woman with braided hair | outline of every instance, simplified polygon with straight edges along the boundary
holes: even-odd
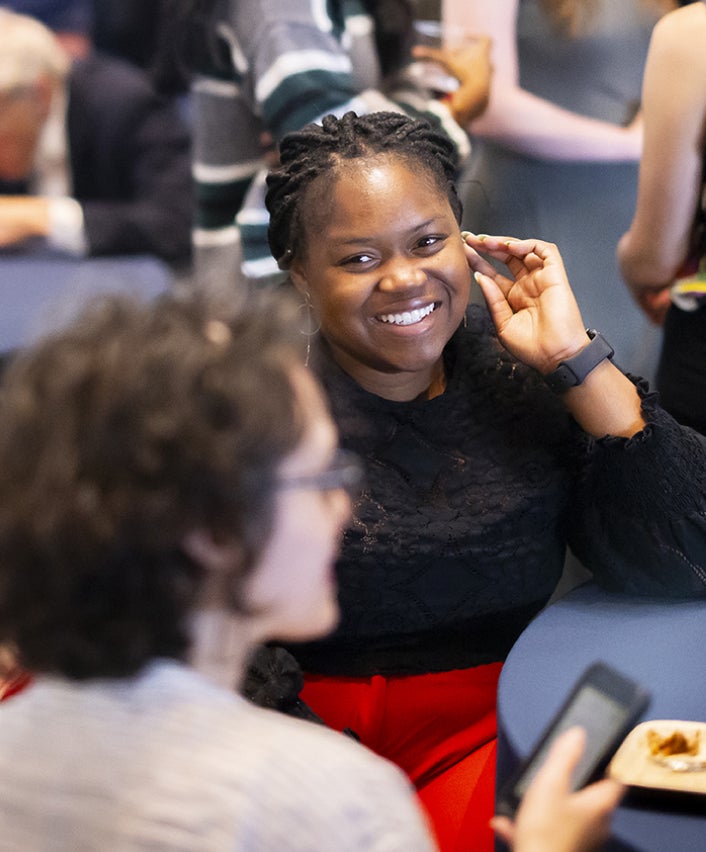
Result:
[[[468,120],[484,108],[490,80],[489,42],[483,38],[439,56],[448,58],[447,70],[459,78],[459,89],[444,100],[409,71],[413,41],[413,7],[410,0],[250,0],[166,0],[162,38],[166,68],[174,58],[190,73],[194,145],[194,172],[197,194],[197,218],[193,238],[197,282],[206,288],[230,277],[246,288],[282,279],[266,245],[267,218],[263,200],[265,173],[282,136],[330,113],[394,110],[428,117],[441,125],[463,155],[470,149],[465,129]]]
[[[269,240],[272,253],[311,311],[310,362],[326,388],[343,445],[362,456],[367,476],[337,563],[341,623],[326,640],[288,646],[305,671],[302,698],[329,726],[352,729],[366,745],[405,768],[431,816],[442,850],[490,850],[496,730],[495,695],[502,662],[527,622],[546,604],[561,575],[567,543],[604,586],[637,594],[706,596],[706,440],[668,417],[641,381],[628,378],[612,361],[612,348],[599,333],[586,330],[556,247],[548,242],[461,234],[454,145],[431,124],[395,113],[347,114],[287,135],[280,146],[280,165],[268,177]],[[468,306],[472,270],[488,306]]]

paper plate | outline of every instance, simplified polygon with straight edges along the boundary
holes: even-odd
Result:
[[[633,788],[674,793],[680,792],[706,796],[706,723],[681,720],[651,720],[638,725],[628,734],[611,761],[607,769],[607,775]],[[654,753],[649,741],[656,735],[664,741],[676,734],[682,735],[692,744],[698,739],[698,750],[694,754],[678,751],[668,754]]]

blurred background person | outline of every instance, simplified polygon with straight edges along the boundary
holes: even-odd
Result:
[[[33,18],[0,9],[0,248],[21,248],[39,242],[75,255],[90,255],[150,253],[177,264],[189,258],[193,192],[190,184],[190,136],[173,102],[157,94],[144,73],[130,65],[92,51],[83,59],[73,59],[47,27]]]
[[[326,4],[313,0],[289,4],[273,0],[169,0],[163,35],[172,57],[164,63],[168,77],[174,81],[173,62],[193,73],[191,110],[194,138],[194,173],[197,196],[197,226],[194,233],[196,275],[200,283],[207,288],[231,277],[243,287],[284,280],[269,252],[266,235],[268,216],[263,204],[266,167],[276,159],[275,147],[284,134],[332,112],[342,114],[351,108],[361,113],[384,109],[427,115],[442,125],[464,157],[469,149],[465,128],[468,117],[485,106],[490,74],[488,42],[471,44],[463,57],[454,57],[460,85],[454,101],[443,100],[405,71],[414,39],[412,5],[406,0],[370,0],[354,5],[339,0]]]
[[[0,638],[36,676],[31,686],[5,703],[0,738],[0,814],[5,848],[258,849],[430,850],[433,844],[402,773],[338,733],[255,707],[234,693],[254,643],[267,639],[315,637],[330,630],[338,618],[332,563],[351,506],[345,488],[356,468],[336,453],[336,434],[319,390],[301,363],[299,334],[284,330],[273,306],[244,313],[232,324],[213,319],[198,305],[167,298],[148,307],[115,298],[88,311],[72,326],[17,358],[6,373],[1,394],[0,479]]]
[[[639,176],[639,187],[634,219],[617,246],[622,273],[630,290],[651,321],[665,326],[657,382],[664,407],[680,421],[706,433],[706,271],[701,260],[706,256],[706,224],[704,212],[704,159],[706,155],[706,91],[702,82],[706,77],[706,4],[696,1],[665,16],[654,29],[646,66],[643,93],[645,140]],[[698,292],[684,298],[677,292],[671,301],[672,286],[680,277]]]
[[[471,124],[475,150],[461,180],[465,227],[478,232],[538,237],[559,244],[580,307],[607,336],[620,354],[620,366],[653,379],[661,335],[636,308],[622,284],[614,253],[618,238],[629,225],[636,195],[638,162],[642,143],[642,124],[639,114],[642,74],[651,31],[660,15],[677,5],[671,0],[486,0],[442,0],[442,16],[449,25],[480,27],[492,37],[494,73],[488,109]]]
[[[74,56],[83,57],[94,47],[100,51],[121,58],[149,71],[155,58],[161,19],[163,0],[3,0],[2,5],[18,13],[28,15],[39,20],[52,30],[68,51]]]
[[[92,48],[93,29],[95,22],[95,0],[3,0],[2,6],[17,13],[27,15],[40,21],[52,30],[65,49],[74,57],[84,58]]]
[[[151,70],[155,57],[159,40],[159,30],[162,23],[162,9],[165,0],[92,0],[94,12],[93,40],[97,49],[130,61],[147,71]]]

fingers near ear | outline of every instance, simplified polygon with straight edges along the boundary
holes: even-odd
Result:
[[[522,257],[521,261],[527,269],[531,271],[535,269],[538,269],[544,266],[544,260],[534,252],[530,252]]]
[[[489,276],[479,272],[475,272],[474,277],[482,292],[492,318],[499,332],[504,326],[513,316],[513,312],[503,292],[494,279]]]
[[[504,263],[511,256],[508,252],[505,242],[508,238],[472,234],[468,232],[464,232],[464,242],[474,250],[490,256]]]
[[[497,238],[492,238],[501,244],[501,248],[507,253],[509,257],[514,257],[528,265],[528,259],[533,258],[532,262],[537,266],[541,266],[553,257],[559,258],[560,256],[558,249],[554,244],[535,239],[520,239],[509,237],[501,237]],[[491,238],[486,238],[488,242]]]
[[[497,270],[473,248],[466,244],[464,250],[469,267],[474,271],[478,271],[486,275],[493,276]]]

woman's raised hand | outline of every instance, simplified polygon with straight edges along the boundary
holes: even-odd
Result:
[[[535,239],[520,240],[501,236],[478,236],[464,232],[465,249],[469,265],[481,289],[503,345],[520,360],[545,374],[555,369],[559,362],[576,354],[589,343],[578,306],[568,281],[561,256],[555,245]],[[501,273],[481,255],[503,262],[510,275]]]

